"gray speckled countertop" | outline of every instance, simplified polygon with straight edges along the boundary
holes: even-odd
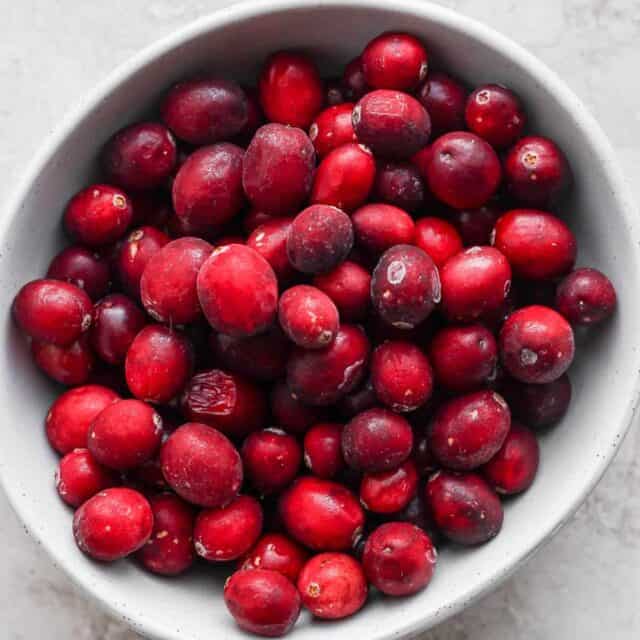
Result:
[[[600,484],[570,524],[504,586],[457,617],[424,635],[424,640],[602,640],[625,640],[640,637],[640,431],[629,433],[622,450]],[[105,74],[147,44],[226,2],[214,0],[112,0],[108,2],[69,0],[23,0],[4,4],[0,26],[0,139],[3,147],[0,156],[0,201],[4,199],[36,149],[67,110]],[[448,0],[442,3],[490,24],[530,49],[562,76],[592,110],[613,143],[636,194],[640,196],[640,95],[640,0],[538,0],[530,3],[511,0]],[[0,539],[2,543],[0,593],[0,636],[7,640],[134,640],[137,636],[106,616],[76,590],[26,534],[0,492]]]

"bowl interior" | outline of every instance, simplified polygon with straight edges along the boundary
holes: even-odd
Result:
[[[542,65],[504,38],[471,21],[426,3],[404,2],[401,8],[387,9],[366,0],[347,3],[329,2],[297,8],[295,2],[240,5],[204,19],[135,59],[93,94],[43,153],[5,219],[0,245],[0,291],[2,332],[0,402],[4,412],[1,428],[0,472],[9,496],[27,526],[68,572],[100,600],[142,632],[157,638],[198,640],[243,637],[227,614],[221,596],[223,572],[208,568],[176,580],[158,579],[125,562],[103,567],[86,559],[76,548],[71,533],[71,513],[57,498],[52,480],[56,459],[43,434],[43,419],[57,391],[35,370],[24,341],[12,325],[9,310],[14,294],[23,283],[42,274],[63,241],[60,231],[61,212],[68,198],[95,175],[97,150],[115,129],[152,111],[160,96],[173,81],[203,71],[246,80],[253,79],[265,55],[280,48],[302,48],[312,53],[329,71],[355,56],[370,37],[389,29],[408,30],[423,38],[437,63],[473,85],[492,80],[510,86],[522,96],[530,116],[532,130],[556,139],[569,156],[575,178],[574,194],[561,211],[579,238],[579,264],[596,266],[608,274],[618,289],[620,310],[607,326],[591,333],[587,342],[580,337],[578,356],[570,372],[574,388],[574,401],[561,426],[542,437],[541,471],[532,489],[523,496],[508,502],[503,533],[489,544],[470,551],[447,549],[441,554],[435,579],[426,591],[410,599],[376,599],[366,610],[330,629],[346,635],[357,631],[372,640],[408,635],[439,621],[506,576],[569,517],[604,470],[633,416],[639,367],[636,336],[640,334],[638,244],[633,208],[602,133],[574,96]],[[296,627],[296,637],[309,640],[324,637],[326,626],[306,619]]]

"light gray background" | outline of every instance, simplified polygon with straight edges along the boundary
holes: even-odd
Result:
[[[640,636],[640,434],[637,429],[628,435],[619,455],[594,493],[569,525],[524,568],[503,587],[457,617],[426,634],[423,640],[571,640],[632,639]],[[118,64],[154,40],[227,2],[212,0],[3,0],[0,4],[0,201],[4,201],[32,154],[78,98]],[[640,82],[640,0],[450,0],[440,3],[480,19],[526,46],[560,74],[589,106],[611,140],[635,192],[640,196]],[[77,591],[26,534],[0,492],[0,636],[7,640],[135,640],[137,636],[106,616]]]

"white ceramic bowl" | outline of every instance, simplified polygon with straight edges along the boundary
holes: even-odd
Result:
[[[377,0],[326,1],[306,5],[302,0],[277,0],[237,5],[204,18],[144,51],[119,69],[78,107],[41,151],[3,217],[0,232],[0,308],[4,309],[0,372],[1,439],[0,474],[10,500],[34,538],[46,548],[59,566],[111,611],[145,635],[164,640],[223,640],[243,637],[226,612],[221,596],[221,575],[211,569],[176,580],[155,578],[126,561],[109,567],[91,562],[76,549],[71,533],[71,513],[58,499],[52,482],[56,458],[46,442],[42,422],[56,391],[31,364],[25,343],[11,323],[9,310],[14,294],[23,283],[44,273],[49,261],[62,244],[59,218],[68,198],[92,179],[98,149],[114,130],[146,113],[171,83],[202,69],[234,78],[253,78],[266,53],[291,46],[307,49],[328,68],[344,64],[373,36],[387,29],[408,30],[423,38],[435,59],[471,85],[493,80],[512,87],[522,96],[531,119],[531,130],[554,137],[568,154],[575,176],[573,198],[562,212],[579,238],[579,264],[599,267],[609,275],[617,287],[620,305],[615,318],[585,341],[571,370],[575,398],[563,423],[542,439],[541,470],[531,491],[507,504],[503,531],[495,540],[477,549],[442,552],[435,578],[427,590],[409,599],[376,599],[356,616],[331,626],[333,635],[374,640],[409,637],[441,621],[505,579],[566,522],[603,473],[635,416],[638,400],[640,313],[639,234],[634,206],[608,142],[582,104],[550,70],[510,40],[463,16],[427,3],[407,0],[385,9]],[[294,634],[300,640],[324,639],[329,627],[302,618]]]

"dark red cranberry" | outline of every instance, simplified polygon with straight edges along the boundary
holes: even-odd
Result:
[[[418,220],[415,225],[415,244],[432,258],[437,267],[441,268],[449,258],[463,250],[462,241],[454,226],[448,222],[440,218],[434,217],[426,217]]]
[[[72,450],[61,459],[56,475],[56,488],[61,498],[68,504],[74,507],[78,507],[91,497],[103,490],[118,484],[118,479],[115,473],[96,462],[93,457],[86,448]]]
[[[410,212],[415,212],[423,206],[425,199],[425,185],[417,168],[411,162],[386,162],[379,166],[376,175],[373,190],[374,197],[377,199]]]
[[[290,580],[295,582],[308,556],[307,552],[300,546],[285,535],[278,533],[267,533],[260,538],[255,545],[240,562],[239,569],[247,570],[260,569],[275,571],[281,574]]]
[[[252,87],[244,87],[243,89],[247,98],[247,121],[238,134],[236,138],[241,146],[246,146],[250,141],[259,127],[265,123],[265,118],[260,105],[258,92],[256,88]]]
[[[140,465],[140,466],[127,472],[127,479],[132,487],[140,487],[140,491],[145,494],[160,491],[168,491],[170,488],[163,475],[160,462],[159,455],[156,456]],[[168,433],[166,430],[162,437],[168,437]]]
[[[161,228],[165,225],[172,211],[171,199],[164,190],[154,190],[150,191],[135,191],[128,194],[133,210],[132,225],[137,226],[147,226]],[[179,162],[173,172],[177,171],[186,158],[185,152],[179,152]]]
[[[261,225],[273,220],[277,217],[257,209],[253,208],[243,217],[243,228],[246,234],[249,235],[257,228]]]
[[[361,320],[366,316],[370,301],[370,289],[371,277],[368,271],[356,263],[347,260],[343,262],[328,273],[316,275],[313,280],[313,284],[331,298],[338,310],[342,320],[349,322]]]
[[[344,469],[344,463],[341,448],[342,425],[334,423],[317,423],[304,436],[304,460],[306,465],[315,476],[326,479],[331,479]]]
[[[412,454],[412,458],[416,466],[416,468],[420,476],[428,476],[440,467],[439,463],[430,448],[428,434],[423,428],[424,425],[429,423],[433,416],[437,407],[429,411],[429,415],[420,417],[418,423],[421,430],[416,432],[414,446]],[[414,426],[417,424],[414,421]]]
[[[601,272],[592,268],[580,268],[573,271],[562,280],[558,286],[555,301],[555,305],[558,311],[568,319],[571,324],[588,326],[600,323],[612,314],[617,304],[616,292],[610,280]]]
[[[466,247],[478,245],[489,245],[491,240],[491,233],[498,219],[504,212],[490,203],[477,209],[471,209],[453,210],[449,212],[449,219],[459,232],[463,243]]]
[[[346,418],[351,418],[360,413],[378,405],[378,399],[370,379],[369,379],[357,389],[341,398],[337,406],[339,413]]]
[[[362,206],[352,214],[352,221],[356,243],[371,254],[378,256],[391,247],[401,244],[412,244],[414,239],[415,227],[413,220],[405,211],[392,205],[380,203],[373,203]]]
[[[388,518],[393,521],[400,522],[406,522],[415,525],[424,531],[435,546],[441,542],[442,537],[435,524],[433,516],[426,506],[422,494],[421,490],[418,495],[411,500],[404,509],[394,514],[390,514]]]
[[[85,334],[75,342],[66,346],[60,346],[50,343],[33,340],[31,346],[32,357],[39,368],[52,379],[61,384],[69,386],[81,385],[88,382],[94,365],[94,357],[89,345],[88,339]]]
[[[357,142],[351,119],[351,115],[355,105],[351,102],[344,102],[330,107],[321,112],[312,123],[309,130],[309,136],[320,158],[325,156],[334,149],[344,144]]]
[[[419,90],[417,96],[430,115],[434,134],[439,135],[451,131],[460,130],[464,128],[465,105],[467,100],[467,93],[463,85],[450,76],[440,72],[430,72],[426,80]]]
[[[349,62],[345,67],[341,81],[345,91],[345,96],[352,101],[357,101],[370,90],[366,82],[362,65],[362,59],[358,57]]]
[[[292,279],[295,271],[289,261],[286,248],[287,240],[293,218],[285,217],[270,220],[256,227],[246,240],[246,245],[261,255],[269,263],[280,282],[286,282]]]
[[[322,420],[324,416],[320,408],[305,404],[292,394],[285,382],[278,382],[274,387],[270,396],[270,408],[276,425],[289,432],[298,434],[303,433],[314,424]]]
[[[414,462],[409,459],[396,469],[377,473],[369,473],[364,475],[360,486],[360,502],[369,511],[376,513],[388,514],[397,512],[405,508],[416,494],[418,483],[418,474]]]
[[[97,300],[106,294],[110,286],[110,270],[107,261],[98,254],[80,246],[71,246],[62,251],[54,257],[49,266],[46,276],[49,279],[64,281],[77,286],[85,291],[92,300]]]

